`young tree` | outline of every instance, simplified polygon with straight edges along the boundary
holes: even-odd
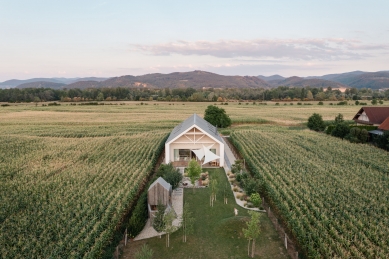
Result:
[[[309,129],[316,131],[323,131],[325,129],[325,125],[321,115],[314,113],[313,115],[309,117],[307,126],[308,126]]]
[[[209,105],[205,111],[204,118],[207,121],[211,124],[217,127],[224,128],[229,127],[231,124],[231,120],[223,108],[219,108],[219,107],[213,105]]]
[[[244,236],[248,239],[248,256],[250,256],[250,241],[252,241],[251,257],[254,258],[255,246],[255,240],[259,237],[260,233],[260,222],[259,218],[260,216],[258,212],[253,211],[249,211],[250,217],[250,221],[246,222],[247,229],[243,229]]]
[[[182,221],[183,238],[183,242],[186,242],[186,238],[189,234],[193,233],[194,229],[194,220],[195,220],[192,215],[192,213],[190,210],[190,208],[189,203],[185,203],[183,208]]]
[[[213,207],[213,203],[216,199],[216,195],[218,188],[217,188],[218,183],[216,179],[210,179],[209,184],[210,188],[209,188],[211,192],[210,201],[210,206]]]
[[[345,121],[344,120],[343,115],[339,113],[335,118],[335,124],[341,123]]]
[[[175,218],[175,214],[173,210],[171,209],[169,212],[164,215],[163,220],[164,225],[164,229],[163,229],[166,234],[166,247],[169,247],[170,245],[170,234],[175,231],[176,227],[173,225],[173,221]]]
[[[188,177],[190,178],[192,186],[193,186],[193,190],[194,192],[194,188],[195,182],[199,177],[201,173],[202,170],[201,167],[195,159],[193,159],[189,162],[188,169]]]
[[[311,91],[309,89],[307,92],[307,97],[305,97],[309,100],[313,100],[313,95]]]
[[[136,252],[135,257],[137,259],[151,259],[153,254],[153,250],[150,248],[149,248],[147,244],[144,244],[140,250]]]
[[[157,232],[161,232],[163,231],[165,227],[164,221],[164,217],[166,206],[161,203],[160,202],[157,206],[157,211],[153,221],[153,227]]]

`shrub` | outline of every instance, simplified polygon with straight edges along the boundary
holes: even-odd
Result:
[[[147,244],[144,244],[140,250],[136,252],[135,257],[137,259],[151,259],[153,255],[153,251],[150,247],[149,248]]]
[[[158,232],[162,232],[165,226],[164,227],[164,222],[163,220],[166,207],[162,204],[160,202],[157,206],[157,211],[155,215],[155,217],[153,221],[153,228]]]
[[[171,184],[173,189],[177,188],[179,183],[182,179],[183,176],[182,175],[179,170],[180,169],[175,169],[171,162],[168,164],[161,164],[157,172],[157,176],[163,177],[165,181]]]
[[[319,104],[317,105],[323,105],[325,104],[321,101],[317,103]]]
[[[323,131],[325,129],[325,125],[321,115],[314,113],[313,115],[309,117],[307,126],[308,126],[309,129],[316,131]]]
[[[259,206],[261,202],[261,198],[259,194],[257,193],[252,193],[250,196],[250,200],[253,204],[255,207],[259,207]]]
[[[133,237],[137,236],[142,230],[146,223],[148,218],[147,197],[147,189],[143,192],[139,198],[137,203],[131,216],[128,223],[129,234],[132,238]]]
[[[259,192],[259,188],[258,184],[254,179],[250,178],[249,178],[244,181],[244,188],[248,196],[249,195],[251,198],[251,194],[258,192]]]
[[[342,101],[338,103],[336,104],[338,105],[347,105],[348,104],[347,101]]]
[[[348,133],[349,135],[350,129],[350,128],[348,124],[344,122],[340,122],[342,123],[337,123],[331,133],[332,136],[338,137],[343,139]]]

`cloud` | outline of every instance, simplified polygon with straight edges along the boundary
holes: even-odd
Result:
[[[152,45],[131,44],[132,50],[141,51],[152,55],[165,56],[177,54],[186,56],[190,55],[203,56],[211,56],[219,58],[240,58],[247,57],[255,59],[270,59],[309,60],[323,60],[327,61],[332,60],[362,59],[371,56],[367,51],[387,49],[389,45],[367,45],[355,40],[330,38],[326,39],[271,39],[237,40],[201,41],[196,41],[192,42],[186,41],[178,41]]]

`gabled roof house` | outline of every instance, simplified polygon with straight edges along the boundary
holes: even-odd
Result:
[[[217,128],[212,125],[196,114],[194,114],[174,128],[165,144],[165,163],[169,163],[171,162],[185,166],[186,166],[191,159],[195,159],[203,165],[209,165],[224,166],[224,143],[221,137],[218,133]]]
[[[380,126],[389,116],[389,107],[362,107],[354,117],[353,119],[356,123],[368,125]]]
[[[161,177],[158,178],[158,179],[153,182],[150,186],[148,190],[148,207],[149,217],[153,219],[153,217],[157,211],[157,206],[160,202],[168,208],[170,208],[172,204],[171,198],[172,192],[172,186]]]

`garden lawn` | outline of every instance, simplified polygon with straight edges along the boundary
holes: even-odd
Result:
[[[133,258],[136,251],[140,249],[142,245],[146,243],[154,252],[153,258],[248,258],[247,253],[247,246],[248,242],[244,237],[242,230],[246,226],[245,222],[249,219],[248,214],[246,210],[236,205],[234,198],[225,174],[224,169],[207,169],[211,178],[217,179],[218,185],[217,199],[214,203],[214,207],[210,207],[210,189],[206,188],[196,189],[184,189],[184,202],[190,204],[190,208],[195,219],[194,233],[187,237],[187,242],[183,244],[181,228],[170,236],[170,247],[166,249],[165,242],[165,236],[134,242],[127,246],[121,258]],[[272,224],[265,214],[261,212],[261,233],[260,237],[256,242],[256,254],[255,258],[288,258],[282,243],[274,229]],[[228,205],[223,203],[223,198],[225,192],[228,199]],[[239,214],[237,217],[234,216],[234,208],[238,208]]]

